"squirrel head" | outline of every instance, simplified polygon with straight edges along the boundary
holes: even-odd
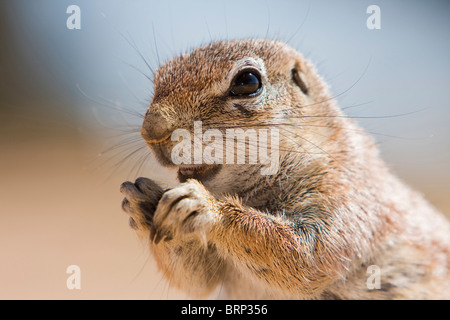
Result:
[[[334,134],[328,126],[339,112],[332,102],[326,85],[317,74],[314,67],[299,53],[284,43],[276,41],[254,39],[214,42],[172,59],[160,67],[156,72],[154,78],[154,95],[146,114],[141,131],[142,136],[161,164],[166,166],[179,168],[178,175],[180,179],[195,178],[204,182],[220,179],[227,182],[227,190],[233,190],[233,186],[241,183],[240,179],[257,173],[264,165],[268,166],[275,147],[275,141],[270,142],[272,132],[278,131],[277,160],[278,165],[283,157],[293,150],[316,154],[319,147]],[[244,164],[237,159],[226,159],[230,151],[226,147],[227,133],[229,129],[242,130],[247,135],[244,144],[234,146],[234,157],[238,156],[239,148],[245,148]],[[195,159],[195,151],[200,152],[202,157],[205,147],[212,142],[217,142],[217,146],[222,145],[222,163],[211,163]],[[180,135],[174,138],[174,132],[180,129],[190,134],[192,140],[191,147],[177,149],[175,153],[191,151],[191,156],[185,156],[183,164],[173,160],[175,146],[180,142]],[[195,150],[195,126],[203,134],[207,129],[211,133],[205,141],[205,136],[201,137],[202,150]],[[255,159],[254,154],[260,154],[259,147],[268,147],[266,158]],[[255,131],[258,139],[257,143],[250,139]],[[182,133],[183,139],[187,139],[186,135]],[[212,154],[217,159],[220,155]]]

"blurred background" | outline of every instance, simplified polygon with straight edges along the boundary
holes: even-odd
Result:
[[[425,195],[431,202],[449,217],[450,211],[449,183],[450,173],[450,61],[450,1],[367,1],[361,0],[267,1],[130,1],[0,0],[0,7],[0,283],[0,299],[165,299],[188,297],[169,286],[156,269],[145,247],[128,226],[127,217],[121,210],[120,182],[145,176],[161,181],[169,174],[156,167],[139,137],[139,127],[152,95],[151,70],[172,57],[213,40],[258,37],[268,37],[286,41],[315,63],[346,113],[355,117],[378,141],[384,158],[396,174]],[[381,10],[381,30],[371,30],[366,27],[367,6],[377,4]],[[66,267],[74,264],[81,268],[81,290],[68,290]],[[68,29],[66,23],[72,13],[65,12],[71,4],[80,7],[80,29]]]

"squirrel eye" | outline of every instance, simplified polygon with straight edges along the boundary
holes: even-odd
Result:
[[[262,85],[261,78],[260,74],[255,70],[244,70],[239,73],[234,79],[231,86],[230,91],[230,96],[249,96],[253,95],[257,93],[261,90]]]

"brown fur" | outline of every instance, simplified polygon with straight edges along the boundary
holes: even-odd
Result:
[[[190,180],[165,192],[151,180],[143,178],[121,185],[126,197],[122,206],[131,216],[131,224],[145,240],[150,238],[150,247],[160,269],[173,285],[199,297],[205,297],[218,287],[229,298],[360,299],[425,299],[450,298],[450,224],[418,194],[410,189],[390,173],[380,157],[372,139],[337,107],[322,79],[317,75],[315,68],[298,53],[283,43],[264,40],[240,40],[213,43],[171,60],[158,70],[154,78],[155,94],[142,127],[142,135],[163,165],[177,169],[169,160],[170,151],[174,144],[168,137],[175,128],[191,129],[195,120],[202,120],[203,129],[242,126],[246,128],[277,127],[280,131],[280,171],[271,177],[259,174],[260,165],[223,165],[215,177],[204,181]],[[262,70],[264,92],[258,97],[245,100],[241,104],[225,95],[233,75],[246,58]],[[366,284],[370,264],[381,267],[381,289],[369,289]],[[291,78],[293,68],[301,72],[308,90],[305,95]]]

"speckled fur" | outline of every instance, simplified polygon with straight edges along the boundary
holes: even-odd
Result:
[[[125,196],[123,207],[131,216],[131,226],[145,239],[149,239],[150,248],[161,271],[169,280],[171,284],[197,297],[206,297],[219,290],[223,297],[241,299],[263,298],[274,299],[424,299],[450,298],[450,229],[448,221],[425,201],[419,193],[413,191],[392,174],[380,158],[373,140],[337,107],[324,82],[317,74],[315,68],[297,52],[283,43],[265,40],[239,40],[212,43],[176,58],[160,67],[154,78],[155,93],[142,128],[143,136],[162,164],[171,167],[168,157],[174,144],[168,138],[175,128],[192,129],[193,121],[201,120],[205,129],[214,127],[222,130],[228,126],[242,126],[246,128],[277,127],[280,131],[280,171],[271,177],[259,174],[260,165],[224,165],[217,175],[203,183],[196,180],[189,180],[165,192],[151,180],[143,178],[123,184],[121,189]],[[264,92],[258,97],[239,102],[227,97],[225,93],[236,70],[248,58],[262,73]],[[369,289],[366,284],[370,264],[381,267],[381,289]],[[305,95],[291,78],[294,67],[301,72],[309,91]]]

